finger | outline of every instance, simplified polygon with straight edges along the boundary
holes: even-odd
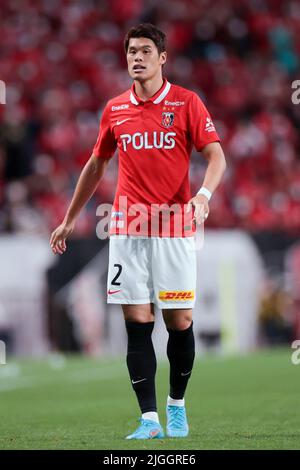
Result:
[[[197,224],[200,225],[204,222],[205,218],[204,220],[204,217],[199,217],[196,221]]]
[[[59,243],[60,242],[56,241],[53,246],[52,249],[55,255],[56,254],[61,254],[63,253],[59,245]]]
[[[63,252],[59,245],[57,243],[56,248],[56,250],[58,254],[63,254]]]
[[[208,212],[202,204],[199,208],[199,205],[195,211],[195,217],[196,223],[200,225],[206,220],[208,216]]]
[[[201,204],[197,203],[193,200],[191,202],[191,207],[194,207],[195,208],[193,220],[195,220],[197,218],[197,214],[199,211],[199,206],[201,206]]]
[[[57,241],[57,237],[55,233],[53,233],[50,240],[50,246],[52,247],[56,245]]]
[[[52,248],[52,252],[55,254],[57,254],[57,251],[56,246],[53,246]]]
[[[50,240],[50,244],[52,247],[54,240],[54,235],[55,237],[54,231],[51,235]]]
[[[61,253],[61,254],[65,251],[64,248],[64,240],[63,238],[59,240],[57,244],[58,244],[58,248],[60,249]]]
[[[189,202],[188,200],[187,208],[187,212],[190,212],[191,211],[193,206],[193,203],[192,198]]]
[[[196,219],[198,219],[204,216],[205,208],[204,209],[204,204],[200,203],[199,205],[199,203],[195,205],[195,215]]]
[[[208,213],[206,212],[202,214],[201,215],[198,220],[198,224],[200,225],[204,223],[206,220],[208,216]]]
[[[60,249],[63,253],[65,250],[65,243],[64,239],[61,239],[58,243]]]

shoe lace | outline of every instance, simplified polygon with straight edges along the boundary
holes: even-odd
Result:
[[[153,426],[153,422],[148,420],[142,419],[144,418],[139,418],[140,424],[141,422],[140,426],[151,427]]]
[[[185,424],[185,414],[184,407],[172,407],[174,406],[170,407],[170,414],[169,423],[171,427],[183,427]]]

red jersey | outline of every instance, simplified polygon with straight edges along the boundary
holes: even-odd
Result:
[[[102,115],[98,138],[92,153],[99,158],[110,159],[118,146],[119,152],[119,170],[118,183],[111,218],[110,234],[121,234],[155,236],[189,236],[193,233],[191,219],[183,217],[184,207],[191,197],[189,182],[189,163],[193,144],[199,152],[208,144],[219,140],[209,113],[198,95],[191,91],[169,83],[165,78],[161,89],[147,101],[142,101],[135,93],[134,85],[124,93],[108,101]],[[170,216],[170,229],[166,226],[162,226],[162,216]]]

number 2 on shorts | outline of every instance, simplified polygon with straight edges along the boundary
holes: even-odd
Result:
[[[121,284],[121,282],[117,282],[117,280],[121,274],[122,270],[122,266],[119,264],[114,264],[114,268],[115,266],[118,270],[117,274],[116,275],[113,279],[111,283],[111,285],[118,286],[122,285]]]

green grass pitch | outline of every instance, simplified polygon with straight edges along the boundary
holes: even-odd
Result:
[[[7,365],[0,365],[0,449],[99,449],[108,450],[145,449],[149,450],[222,449],[300,449],[300,422],[299,401],[300,367],[291,363],[291,348],[283,349],[257,352],[246,356],[223,358],[215,356],[196,358],[195,366],[186,396],[187,411],[190,425],[190,434],[188,438],[145,441],[127,441],[123,438],[136,428],[139,414],[135,397],[130,385],[124,360],[99,360],[80,357],[50,358],[42,361],[16,360],[8,359]],[[158,362],[157,395],[161,423],[165,426],[165,403],[168,390],[168,362]]]

